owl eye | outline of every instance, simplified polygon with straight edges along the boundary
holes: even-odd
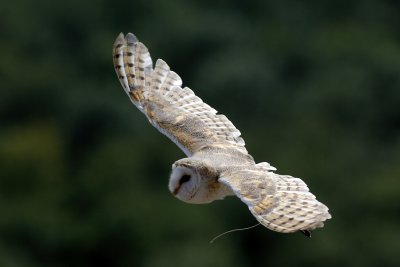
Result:
[[[179,181],[179,184],[182,185],[184,183],[189,181],[191,177],[191,176],[186,174],[184,175],[183,175]]]

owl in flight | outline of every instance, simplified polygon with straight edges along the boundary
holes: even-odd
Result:
[[[323,226],[324,221],[331,218],[327,206],[318,201],[301,179],[286,175],[275,174],[276,169],[266,162],[256,163],[251,155],[247,151],[240,132],[227,117],[221,114],[198,98],[192,90],[187,87],[182,88],[182,80],[175,72],[171,71],[167,63],[160,59],[156,61],[153,69],[153,63],[147,48],[133,34],[129,33],[125,36],[121,33],[117,38],[113,47],[113,59],[115,70],[123,88],[130,98],[132,102],[148,119],[151,124],[183,150],[187,157],[179,160],[173,164],[168,186],[171,193],[181,201],[198,204],[207,203],[233,195],[239,197],[247,206],[259,223],[272,230],[284,233],[290,233],[298,231],[310,236],[309,231]]]

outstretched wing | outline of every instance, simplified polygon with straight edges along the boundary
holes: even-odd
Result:
[[[231,187],[234,192],[242,201],[248,205],[250,211],[261,224],[270,229],[278,232],[287,233],[298,231],[312,230],[316,228],[323,227],[324,221],[331,218],[327,207],[316,199],[314,195],[309,190],[306,184],[300,179],[285,175],[276,174],[257,164],[254,168],[223,173],[219,181]]]
[[[115,41],[113,50],[114,66],[119,79],[125,91],[130,97],[131,101],[143,112],[154,126],[173,141],[189,156],[202,148],[212,146],[229,146],[247,154],[244,141],[240,136],[240,131],[223,115],[217,114],[217,111],[205,103],[188,88],[181,88],[182,82],[180,78],[175,72],[171,71],[168,65],[163,60],[158,59],[153,70],[153,63],[147,48],[133,34],[129,33],[125,36],[121,33]]]

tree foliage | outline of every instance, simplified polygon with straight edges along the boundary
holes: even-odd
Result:
[[[0,265],[13,267],[56,266],[268,266],[400,266],[400,235],[400,74],[400,5],[395,1],[289,1],[160,1],[81,1],[18,0],[0,2],[0,81]],[[130,103],[119,84],[112,66],[111,49],[115,37],[121,32],[134,32],[148,47],[154,59],[163,58],[204,101],[228,116],[241,131],[249,150],[257,161],[269,161],[282,174],[290,174],[303,178],[320,200],[330,207],[333,218],[309,240],[299,234],[287,235],[275,233],[261,227],[229,235],[211,244],[207,243],[216,235],[230,229],[252,225],[256,222],[243,204],[234,198],[201,206],[187,205],[171,197],[166,187],[171,163],[184,156],[170,141],[160,135]]]

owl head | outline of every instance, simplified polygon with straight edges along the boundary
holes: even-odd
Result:
[[[210,189],[215,188],[219,183],[217,182],[218,176],[215,169],[204,164],[204,162],[195,160],[190,158],[185,158],[175,162],[172,166],[172,171],[169,182],[169,190],[173,195],[182,201],[195,204],[208,203],[214,200],[210,198],[211,194]]]

